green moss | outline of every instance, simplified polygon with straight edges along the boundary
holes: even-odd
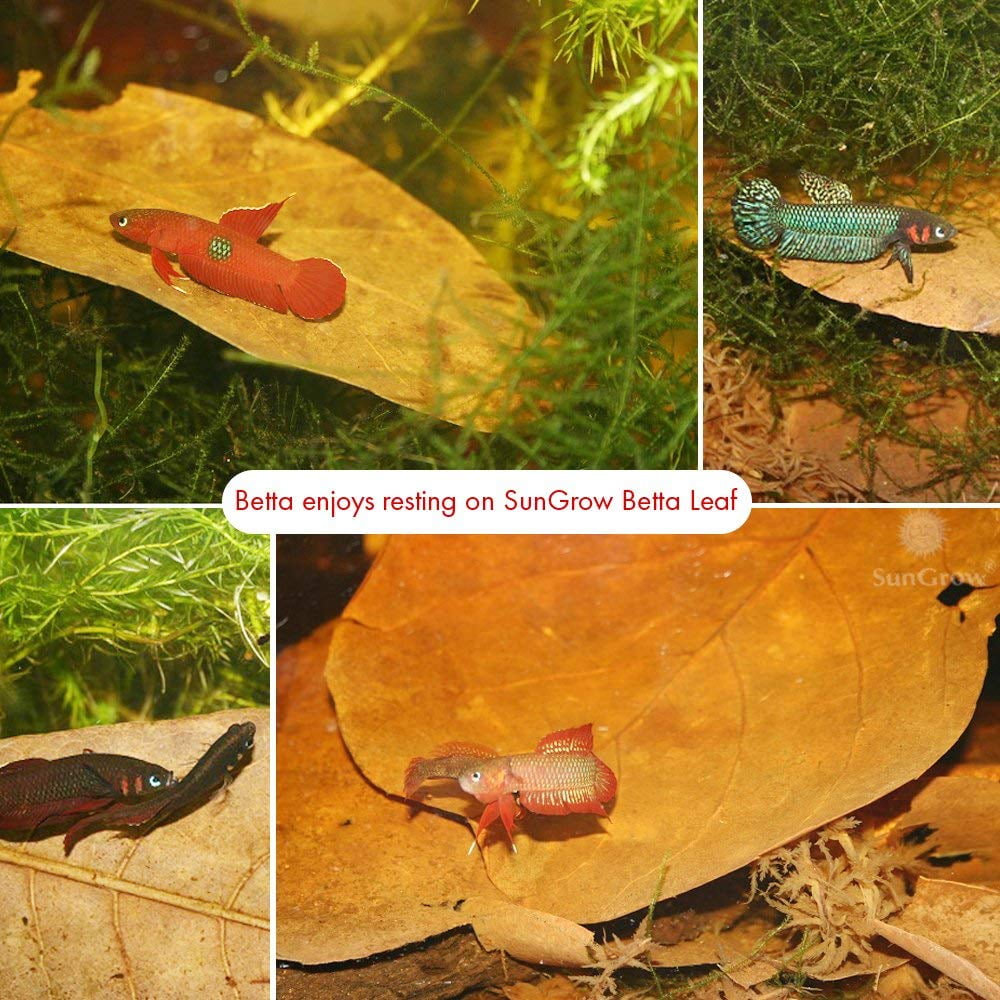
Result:
[[[0,622],[0,729],[4,736],[144,718],[166,718],[242,706],[269,704],[269,538],[242,534],[230,526],[220,510],[31,508],[0,510]]]
[[[1000,154],[1000,84],[1000,16],[989,0],[922,0],[905,8],[871,0],[837,0],[822,4],[804,4],[791,0],[757,0],[746,5],[710,0],[705,4],[705,138],[723,141],[744,170],[775,161],[821,171],[834,170],[840,179],[865,178],[897,162],[923,163],[948,157],[958,160],[980,156],[993,163]]]

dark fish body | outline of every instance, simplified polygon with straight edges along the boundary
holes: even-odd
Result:
[[[760,249],[774,246],[779,257],[838,262],[859,262],[876,258],[891,248],[893,252],[891,259],[900,261],[909,282],[913,280],[910,246],[945,242],[957,234],[955,227],[939,216],[919,209],[876,203],[855,203],[846,185],[800,170],[800,182],[814,200],[814,204],[800,204],[786,201],[772,182],[764,178],[754,178],[742,186],[732,199],[732,214],[737,235],[749,248]]]
[[[236,770],[253,749],[255,725],[250,722],[232,725],[203,755],[184,778],[158,793],[136,802],[120,802],[80,820],[69,829],[64,839],[64,849],[67,854],[81,838],[99,829],[131,827],[144,827],[148,830],[167,819],[172,815],[201,801],[230,780]]]
[[[9,763],[0,769],[0,830],[9,831],[31,830],[101,808],[113,802],[137,799],[168,786],[174,781],[171,772],[155,764],[135,758],[117,754],[85,753],[52,760],[33,758]]]

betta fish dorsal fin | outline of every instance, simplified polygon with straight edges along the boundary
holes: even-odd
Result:
[[[439,758],[456,756],[483,757],[487,758],[500,756],[497,750],[479,743],[459,741],[442,744],[435,748],[432,754],[432,758]]]
[[[47,759],[41,758],[30,758],[13,761],[0,767],[0,773],[5,772],[9,773],[29,767],[34,768],[41,764],[48,764],[52,762]]]
[[[270,225],[288,198],[284,199],[261,207],[240,207],[229,210],[220,217],[219,225],[227,227],[258,241]]]
[[[853,197],[849,187],[845,184],[824,176],[801,169],[798,173],[800,184],[812,200],[818,204],[845,204],[853,202]]]
[[[536,748],[535,753],[578,752],[591,752],[593,747],[592,722],[578,727],[554,732],[542,738]]]

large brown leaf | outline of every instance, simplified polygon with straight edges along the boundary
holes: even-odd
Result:
[[[344,961],[393,948],[470,923],[486,947],[501,946],[514,955],[548,965],[586,965],[592,934],[571,922],[513,905],[490,883],[478,859],[466,856],[467,833],[462,825],[422,811],[411,817],[404,804],[389,800],[366,782],[347,755],[323,679],[322,665],[330,642],[327,629],[282,654],[277,772],[278,803],[277,878],[278,957],[308,964]]]
[[[996,225],[1000,217],[1000,200],[988,174],[977,181],[968,181],[952,189],[952,206],[945,211],[931,204],[928,191],[892,201],[938,211],[958,227],[959,233],[952,245],[913,252],[914,284],[908,284],[898,263],[881,270],[889,255],[873,261],[849,264],[787,259],[776,262],[769,254],[767,259],[789,279],[838,301],[857,304],[865,309],[915,323],[981,333],[1000,333],[1000,288],[996,279],[1000,271],[1000,239]],[[734,244],[747,253],[753,253],[739,241],[731,224],[730,200],[736,188],[725,180],[732,174],[731,165],[722,158],[705,157],[706,212]],[[781,186],[782,194],[792,201],[808,201],[793,183]],[[907,178],[894,178],[899,184],[906,184]]]
[[[40,996],[89,996],[127,1000],[139,996],[168,1000],[195,997],[267,997],[269,980],[269,712],[240,710],[150,724],[126,724],[16,738],[0,742],[0,764],[30,756],[56,757],[89,750],[129,754],[160,763],[182,776],[210,744],[234,722],[253,721],[257,727],[254,755],[223,796],[139,838],[120,837],[112,830],[85,837],[65,858],[60,835],[23,843],[0,838],[0,937],[3,941],[3,996],[9,1000],[32,1000]]]
[[[487,396],[503,364],[503,351],[516,343],[528,312],[514,292],[451,225],[360,161],[320,142],[292,137],[248,114],[185,95],[131,84],[114,104],[59,119],[31,106],[18,116],[2,144],[3,172],[23,215],[10,248],[19,254],[141,293],[245,351],[265,359],[335,377],[416,409],[457,421],[480,406],[491,409]],[[191,281],[182,295],[155,276],[148,253],[114,237],[106,218],[111,212],[138,207],[166,208],[214,220],[234,206],[265,204],[295,193],[273,224],[271,248],[291,258],[328,257],[339,264],[348,278],[347,303],[336,316],[316,324],[219,294]],[[9,230],[14,224],[10,206],[0,201],[0,225]],[[21,87],[22,104],[30,98],[30,88]],[[0,109],[16,102],[0,97]]]
[[[921,773],[953,743],[972,713],[985,670],[985,641],[998,610],[998,591],[977,590],[962,600],[962,612],[935,599],[952,574],[995,584],[1000,517],[995,511],[917,512],[756,510],[744,529],[728,537],[456,538],[401,537],[390,540],[335,633],[327,669],[343,735],[355,763],[375,786],[398,796],[407,760],[446,740],[476,740],[511,752],[527,750],[548,731],[594,721],[598,753],[616,770],[620,784],[610,823],[591,817],[527,817],[519,830],[516,857],[498,837],[484,851],[489,878],[514,903],[578,922],[602,921],[705,883],[792,838],[875,799]],[[470,839],[439,815],[420,813],[394,846],[393,872],[404,872],[416,857],[439,875],[418,897],[433,915],[467,890],[449,877]],[[372,907],[360,894],[350,915],[353,924],[402,905],[413,914],[410,880]],[[427,796],[427,803],[456,816],[474,817],[481,807],[446,784]],[[345,853],[340,864],[369,874],[368,855]],[[313,943],[344,933],[330,924],[314,929]],[[441,834],[435,846],[417,834],[430,822]],[[434,932],[427,922],[412,922],[413,938]]]

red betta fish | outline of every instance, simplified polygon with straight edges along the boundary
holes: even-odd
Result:
[[[130,209],[110,214],[109,219],[114,231],[136,242],[150,246],[154,270],[171,287],[173,277],[183,277],[173,266],[166,254],[175,254],[181,267],[190,277],[216,291],[268,307],[280,313],[290,310],[301,318],[311,320],[322,319],[337,311],[345,300],[346,280],[340,268],[328,259],[315,258],[293,261],[269,249],[258,242],[287,199],[258,208],[235,208],[223,214],[217,223],[179,212],[157,209]]]
[[[404,776],[404,796],[413,798],[419,786],[428,778],[445,777],[457,780],[462,789],[486,805],[478,824],[476,843],[485,829],[499,818],[516,853],[512,835],[514,823],[524,810],[540,814],[561,815],[572,813],[591,813],[606,817],[604,805],[615,797],[618,782],[610,768],[593,753],[592,723],[553,733],[541,739],[533,753],[502,755],[490,748],[470,743],[448,743],[438,747],[431,758],[413,758]]]

